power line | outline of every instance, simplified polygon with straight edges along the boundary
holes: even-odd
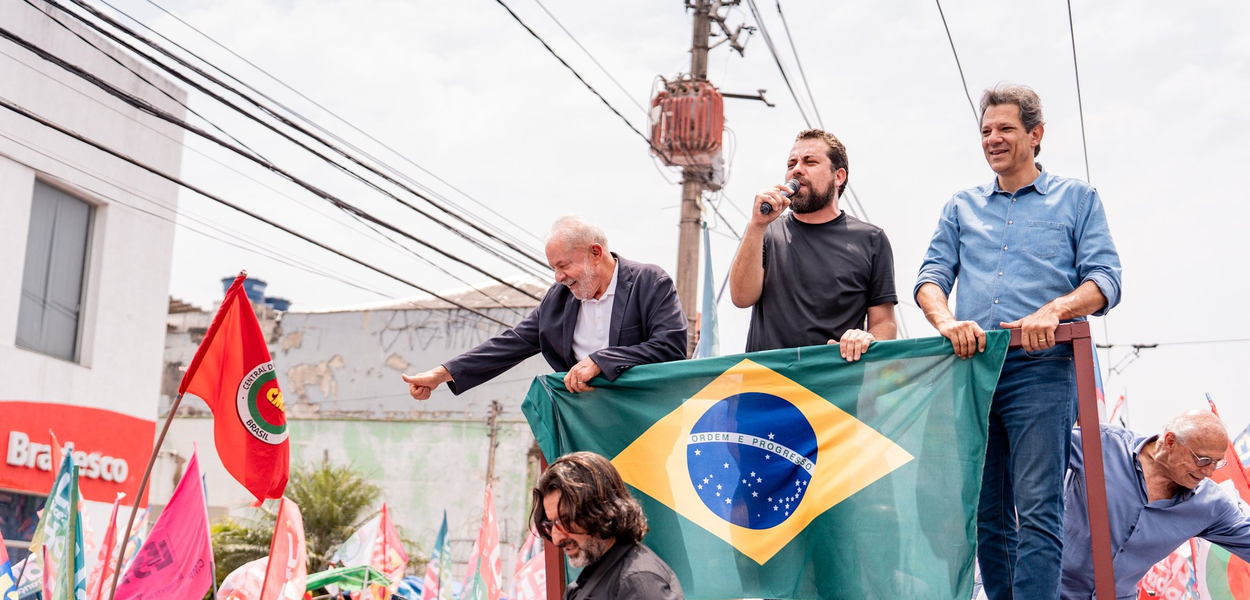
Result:
[[[781,60],[759,10],[753,0],[748,0],[748,4],[756,21],[762,36],[792,96],[807,127],[812,128],[813,124],[811,120],[803,109],[802,104],[796,91],[791,83],[784,65]],[[866,210],[849,182],[845,185],[848,193],[844,198],[848,204],[848,209],[860,216],[866,221],[870,220]],[[816,102],[800,66],[800,72],[805,87],[808,91],[808,99],[817,118],[816,125],[823,130],[824,126],[816,106]],[[796,62],[800,62],[793,39],[789,40]],[[778,1],[777,6],[788,36],[789,30]]]
[[[176,219],[142,208],[79,182],[73,182],[51,173],[41,172],[46,176],[53,178],[111,202],[171,223],[177,226],[221,243],[229,245],[254,254],[265,256],[282,264],[342,283],[384,297],[390,296],[355,281],[349,281],[343,274],[338,274],[303,263],[275,248],[264,249],[264,245],[252,240],[247,240],[235,233],[170,207],[165,203],[150,197],[132,188],[122,185],[88,169],[75,164],[23,140],[0,132],[0,136],[16,144],[76,171],[93,177],[102,182],[129,193],[156,206],[182,216],[237,240],[237,242],[213,235],[180,222]]]
[[[545,6],[540,0],[534,0],[538,5],[574,43],[577,47],[581,49],[594,64],[608,77],[637,108],[645,114],[649,114],[649,111],[634,99],[624,87],[576,38]]]
[[[334,219],[331,213],[325,212],[321,204],[294,197],[226,164],[191,146],[183,145],[181,141],[137,118],[114,108],[80,90],[73,87],[45,72],[37,69],[24,61],[1,50],[0,54],[31,71],[62,87],[69,92],[75,93],[109,111],[177,144],[209,161],[278,195],[301,205],[325,218],[335,225],[343,227],[369,241],[385,248],[392,248],[379,240],[368,236],[358,230],[351,228],[348,224]],[[185,216],[194,217],[189,211],[170,208]],[[99,173],[92,173],[99,178]],[[359,218],[354,221],[360,222]]]
[[[799,71],[800,75],[817,121],[823,129],[823,122],[809,84],[802,66],[801,61],[794,40],[793,36],[788,26],[788,22],[785,18],[780,2],[780,0],[776,0],[776,7],[782,21],[783,26]]]
[[[335,249],[319,241],[293,230],[173,176],[147,165],[91,139],[63,127],[40,116],[12,102],[6,98],[0,96],[0,106],[26,118],[97,149],[148,172],[226,206],[254,219],[386,276],[454,306],[506,327],[512,326],[496,318],[447,298],[435,292],[376,266]],[[0,29],[0,32],[8,34],[7,30]]]
[[[28,5],[42,13],[66,31],[78,38],[85,44],[94,49],[101,52],[104,56],[119,66],[128,71],[156,91],[181,106],[189,113],[198,117],[210,126],[248,150],[259,156],[254,150],[232,135],[218,126],[210,120],[197,112],[180,99],[171,94],[125,63],[97,46],[85,37],[62,22],[39,6],[28,0],[24,0]]]
[[[1080,84],[1079,71],[1075,41],[1071,4],[1071,0],[1067,0],[1067,8],[1069,20],[1069,28],[1072,51],[1074,71],[1078,103],[1078,110],[1080,119],[1086,175],[1086,181],[1092,183],[1090,173],[1088,150],[1085,127],[1081,89]]]
[[[803,119],[810,129],[811,122],[807,115],[799,98],[790,80],[773,43],[770,35],[754,0],[747,0],[749,8],[759,27],[760,32],[773,58],[786,85],[790,92]]]
[[[71,0],[97,18],[168,57],[213,83],[229,91],[274,119],[315,141],[340,156],[418,197],[445,214],[461,221],[489,238],[502,244],[542,268],[547,268],[544,262],[449,210],[426,196],[279,114],[274,110],[207,73],[157,44],[147,39],[81,0]],[[158,60],[77,13],[67,10],[55,0],[43,0],[68,14],[99,33],[137,54],[185,83],[326,162],[335,168],[419,214],[469,242],[522,270],[526,268],[447,223],[401,198],[293,137],[208,89],[179,71]]]
[[[398,151],[260,67],[152,0],[145,0],[149,4],[286,89],[331,116],[408,164],[424,173],[483,208],[502,221],[516,228],[537,241],[542,241],[527,229],[522,227],[464,191],[413,161]],[[244,81],[237,78],[173,40],[157,31],[105,0],[98,0],[150,32],[156,35],[230,79],[278,106],[304,122],[384,167],[406,181],[441,199],[461,211],[483,222],[485,226],[521,245],[526,244],[484,219],[408,176],[334,133]],[[537,254],[537,249],[528,247]]]
[[[540,36],[531,28],[502,0],[495,1],[504,8],[515,21],[519,24],[533,37],[554,57],[567,69],[594,95],[610,110],[618,117],[657,154],[665,154],[653,145],[650,139],[639,130],[627,119],[592,86]]]
[[[125,91],[21,38],[6,29],[0,28],[0,37],[6,38],[42,58],[80,77],[121,100],[151,115],[180,127],[200,137],[217,144],[277,174],[329,202],[345,212],[361,217],[422,245],[462,265],[470,268],[537,301],[538,297],[483,269],[422,239],[410,234],[371,214],[326,192],[267,161],[247,154],[231,144]]]
[[[132,116],[121,112],[87,95],[83,92],[70,86],[46,73],[34,68],[20,59],[2,51],[0,53],[17,63],[59,85],[89,100],[98,104],[102,107],[115,113],[177,144],[182,145],[181,140],[176,140],[167,134]],[[352,213],[353,218],[384,238],[396,248],[408,255],[412,256],[431,267],[447,275],[458,282],[476,291],[486,297],[499,302],[502,307],[505,303],[502,300],[481,289],[411,250],[375,227],[371,224]],[[261,182],[219,161],[188,146],[184,147],[225,168],[273,192],[296,202],[303,204],[318,213],[329,218],[329,216],[321,212],[315,205],[307,203],[292,197]],[[278,261],[293,267],[343,282],[373,293],[385,296],[382,293],[372,289],[364,288],[358,285],[352,284],[338,277],[314,270],[307,267],[295,264],[277,257],[275,253],[280,252],[276,248],[272,248],[272,253],[263,253]],[[231,235],[237,239],[243,239],[229,232],[206,221],[197,218],[185,211],[180,211],[175,207],[171,207],[150,198],[143,198],[151,202],[158,205],[176,214],[181,214],[184,216],[223,233],[227,235]],[[73,165],[63,160],[50,155],[12,138],[8,138],[15,142],[60,163],[85,173],[89,171]],[[247,249],[242,246],[197,230],[184,226],[185,228],[215,240],[232,245],[243,249]],[[99,49],[84,38],[45,12],[45,14],[55,21],[68,31],[74,34],[97,50]],[[136,72],[127,65],[118,61],[114,61],[124,67],[132,73],[141,78],[150,85],[159,90],[160,88]],[[118,201],[118,202],[159,218],[165,218],[150,212],[128,204],[124,202]],[[143,197],[135,190],[126,188],[120,185],[116,182],[112,182],[113,185],[122,189],[126,189],[137,196]],[[92,175],[102,180],[108,180],[97,173],[91,172]],[[169,97],[185,107],[186,105],[171,96]],[[523,316],[523,313],[518,312],[513,308],[509,308],[514,312]],[[88,190],[107,198],[107,196],[101,193]],[[374,238],[365,237],[371,241],[378,242]],[[342,223],[331,220],[337,225],[342,225]],[[221,132],[230,135],[223,130],[217,128]],[[231,135],[231,139],[238,140]]]
[[[935,0],[948,39],[957,67],[963,88],[975,120],[979,122],[980,118],[976,106],[971,97],[970,93],[962,67],[949,27],[939,0]]]

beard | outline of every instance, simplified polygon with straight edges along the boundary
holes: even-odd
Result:
[[[598,274],[594,269],[588,257],[584,261],[582,267],[582,276],[575,283],[571,284],[563,282],[571,291],[577,300],[586,300],[592,298],[597,290],[599,282]]]
[[[561,546],[561,550],[563,550],[568,557],[571,565],[576,568],[583,568],[600,560],[607,551],[609,544],[609,539],[589,538],[583,546],[570,540]],[[576,557],[570,555],[566,547],[570,545],[579,547],[579,551]]]
[[[835,197],[835,183],[830,183],[829,187],[823,192],[818,192],[809,185],[806,189],[806,193],[802,190],[792,198],[790,206],[791,211],[798,214],[803,214],[812,213],[823,209],[831,205]]]

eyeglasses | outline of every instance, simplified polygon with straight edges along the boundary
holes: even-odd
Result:
[[[547,539],[551,538],[553,529],[558,528],[567,535],[568,531],[558,518],[554,520],[550,520],[544,519],[538,523],[538,533],[543,537]]]
[[[1209,457],[1198,455],[1182,441],[1176,437],[1176,441],[1183,446],[1193,455],[1196,466],[1201,467],[1205,467],[1214,464],[1217,469],[1223,468],[1227,463],[1227,459],[1216,459]]]

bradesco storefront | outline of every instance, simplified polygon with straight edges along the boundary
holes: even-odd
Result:
[[[109,507],[119,493],[126,493],[122,505],[131,506],[153,444],[156,423],[107,410],[54,403],[0,401],[0,438],[4,459],[0,464],[0,532],[14,564],[26,556],[30,540],[38,522],[38,513],[52,487],[57,465],[52,464],[53,435],[65,451],[72,452],[79,470],[81,495],[86,502],[85,509],[103,530]],[[146,494],[139,506],[146,505]]]

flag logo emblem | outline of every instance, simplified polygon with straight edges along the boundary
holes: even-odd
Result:
[[[651,427],[612,460],[625,481],[730,544],[757,563],[764,564],[826,510],[914,459],[906,450],[824,398],[779,373],[746,358],[723,373]]]
[[[248,432],[259,440],[268,444],[276,445],[286,441],[288,434],[283,402],[272,361],[268,361],[253,368],[240,382],[237,395],[237,407],[238,415]]]
[[[796,512],[815,469],[818,447],[815,433],[801,411],[783,398],[759,392],[747,392],[731,396],[714,404],[695,424],[686,445],[687,464],[691,481],[704,504],[722,519],[739,526],[757,530],[774,527]]]

